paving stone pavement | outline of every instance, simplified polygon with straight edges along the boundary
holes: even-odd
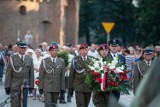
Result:
[[[129,106],[131,103],[134,97],[133,93],[132,95],[132,90],[130,90],[130,95],[121,95],[119,102],[120,103],[123,105],[125,106],[123,107],[129,107]],[[28,107],[44,107],[44,103],[39,101],[37,98],[37,100],[33,100],[30,98],[28,98]],[[3,84],[3,82],[0,86],[0,102],[1,104],[4,100],[5,101],[6,98],[9,97],[9,96],[5,94],[5,92]],[[71,103],[61,104],[58,102],[58,106],[61,107],[76,107],[75,96],[74,98],[73,96],[72,101]],[[89,106],[90,107],[94,107],[92,100],[91,99]],[[2,107],[10,107],[10,104],[9,103],[4,106]]]

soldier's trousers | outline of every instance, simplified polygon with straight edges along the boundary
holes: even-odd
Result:
[[[94,90],[92,100],[95,106],[96,107],[108,107],[108,105],[110,98],[110,92],[95,92]]]
[[[20,95],[20,91],[16,90],[11,90],[10,97],[11,103],[11,107],[21,107],[21,100]]]
[[[120,98],[120,92],[118,91],[113,91],[112,90],[111,95],[113,98],[114,96],[117,101],[118,102]]]
[[[76,102],[77,107],[88,107],[90,100],[91,96],[91,92],[75,92]]]
[[[44,95],[45,103],[45,107],[56,107],[55,104],[56,106],[57,102],[59,96],[59,92],[46,92],[45,90]]]

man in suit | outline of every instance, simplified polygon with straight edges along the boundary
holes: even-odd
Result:
[[[133,93],[135,94],[137,88],[142,78],[145,77],[148,70],[153,63],[152,59],[153,57],[153,49],[149,47],[146,47],[143,52],[143,60],[136,63],[136,66],[134,70],[134,74],[133,87]]]
[[[120,41],[116,39],[111,39],[113,40],[110,40],[108,44],[109,44],[109,47],[110,51],[108,56],[108,60],[109,59],[113,60],[114,58],[118,58],[118,64],[121,65],[125,65],[125,57],[120,54],[118,54],[118,48],[120,45]],[[120,96],[120,92],[119,92],[115,90],[113,90],[111,94],[111,96],[115,97],[117,101],[119,100]]]
[[[51,107],[51,105],[52,103],[55,107],[60,93],[64,93],[65,85],[65,64],[63,59],[57,57],[58,51],[58,45],[55,43],[50,45],[49,50],[50,56],[42,60],[41,63],[39,73],[39,91],[41,95],[44,91],[45,105],[45,107]]]
[[[70,68],[69,85],[70,90],[74,89],[75,91],[76,103],[77,107],[88,107],[90,101],[91,95],[91,90],[89,89],[89,85],[85,83],[86,73],[87,71],[88,73],[88,70],[86,66],[86,64],[90,62],[90,58],[87,56],[88,52],[88,45],[85,43],[84,43],[80,45],[79,50],[79,56],[78,56],[74,58],[73,59],[72,63]]]
[[[4,87],[5,87],[6,94],[10,95],[12,99],[11,100],[11,107],[21,107],[21,100],[20,96],[21,92],[21,87],[23,84],[24,79],[27,79],[29,82],[29,91],[32,92],[32,90],[34,87],[34,73],[33,64],[33,60],[30,56],[26,55],[25,56],[26,48],[26,43],[22,42],[18,42],[17,44],[18,48],[18,53],[10,57],[7,67],[6,73],[5,76],[5,83]]]

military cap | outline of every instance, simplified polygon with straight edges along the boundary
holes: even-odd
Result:
[[[88,45],[85,43],[84,43],[80,45],[79,49],[84,49],[88,48]]]
[[[146,54],[152,54],[153,52],[153,48],[146,46],[148,47],[144,48],[143,53]]]
[[[98,47],[98,51],[108,49],[108,45],[106,44],[102,44]]]
[[[27,46],[28,45],[24,42],[20,41],[21,42],[17,42],[17,46],[21,48],[26,48]]]
[[[119,46],[120,45],[120,41],[116,39],[113,39],[109,41],[109,45],[115,46]]]
[[[49,51],[53,49],[57,49],[58,47],[59,46],[55,43],[56,44],[51,44],[49,48]]]

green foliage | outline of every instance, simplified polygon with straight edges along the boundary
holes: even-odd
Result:
[[[157,44],[159,42],[160,38],[160,34],[159,29],[160,31],[160,24],[159,26],[160,20],[159,21],[160,17],[160,11],[159,13],[160,7],[160,1],[158,0],[139,0],[139,6],[137,16],[138,16],[137,19],[137,23],[139,26],[139,31],[138,33],[140,37],[140,41],[138,42],[143,42],[144,45],[153,44]]]
[[[67,67],[69,63],[68,61],[69,59],[68,53],[69,54],[67,51],[60,51],[57,56],[58,57],[63,59],[65,63],[66,68]]]
[[[157,44],[160,40],[160,34],[159,29],[160,31],[160,24],[159,26],[160,20],[160,11],[159,13],[160,7],[160,0],[138,0],[139,2],[139,7],[134,7],[133,3],[132,5],[132,0],[81,0],[80,11],[80,27],[79,33],[80,37],[86,37],[86,41],[89,45],[92,42],[99,44],[106,43],[107,39],[106,33],[103,27],[102,26],[102,22],[115,22],[115,26],[113,28],[110,33],[111,37],[111,39],[114,38],[118,38],[122,41],[124,46],[127,46],[137,44],[143,45],[143,46],[151,44]]]
[[[114,0],[81,0],[80,17],[80,30],[79,35],[81,36],[85,36],[88,44],[89,42],[90,44],[90,37],[95,38],[97,39],[91,42],[94,42],[99,44],[104,43],[106,43],[106,33],[102,25],[102,22],[115,22],[115,27],[112,29],[111,34],[111,38],[121,38],[125,40],[129,39],[129,36],[132,36],[134,31],[133,29],[134,25],[134,8],[132,4],[132,0],[122,0],[118,1]]]

